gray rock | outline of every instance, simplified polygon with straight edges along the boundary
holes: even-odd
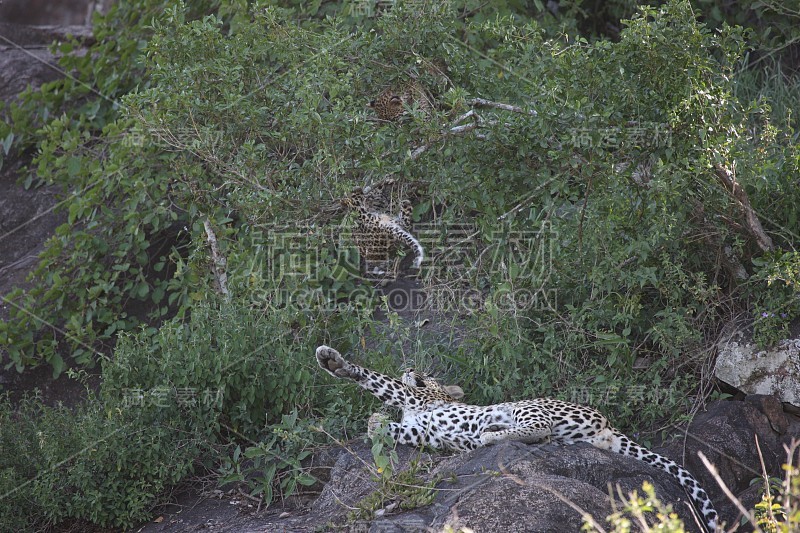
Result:
[[[634,459],[597,449],[587,444],[563,447],[554,445],[530,446],[515,442],[508,442],[459,455],[429,458],[435,463],[429,472],[420,474],[423,481],[439,479],[434,502],[430,506],[392,515],[388,513],[366,522],[351,523],[345,518],[349,508],[378,488],[362,461],[371,462],[371,456],[366,445],[355,446],[354,453],[341,456],[332,473],[331,480],[314,506],[312,514],[329,516],[331,521],[352,531],[440,531],[445,528],[469,528],[476,532],[487,531],[530,532],[579,531],[583,522],[582,513],[588,513],[601,525],[613,510],[609,491],[616,495],[617,487],[625,494],[639,489],[644,481],[652,483],[663,500],[671,504],[688,525],[693,523],[685,494],[672,476]],[[419,451],[399,446],[398,451],[406,460],[419,455]]]
[[[102,8],[107,4],[109,0],[60,0],[56,2],[49,0],[4,0],[0,5],[0,20],[20,24],[80,24],[87,23],[92,10]]]
[[[18,94],[29,86],[36,88],[47,82],[63,77],[64,73],[57,63],[57,57],[48,51],[48,46],[55,41],[64,41],[70,36],[78,37],[85,45],[92,42],[91,28],[83,26],[29,26],[0,23],[0,100],[8,102],[14,100]]]
[[[578,531],[583,523],[582,513],[588,513],[601,524],[605,524],[605,519],[613,510],[609,493],[618,487],[625,493],[638,489],[645,480],[655,484],[657,493],[667,501],[675,503],[684,498],[683,492],[670,476],[638,461],[598,449],[586,444],[565,447],[553,446],[529,446],[519,443],[504,443],[498,446],[476,450],[467,457],[451,459],[443,468],[454,466],[459,481],[454,484],[455,491],[443,498],[449,510],[437,517],[436,526],[469,527],[476,531],[529,531],[533,532]]]
[[[775,395],[783,401],[800,407],[800,339],[789,339],[782,341],[774,348],[761,350],[752,342],[744,332],[738,331],[718,344],[719,352],[714,372],[717,378],[748,394]]]
[[[738,520],[739,514],[734,505],[723,494],[718,484],[706,469],[697,454],[701,450],[717,469],[722,480],[734,494],[746,493],[753,479],[761,477],[761,463],[756,443],[756,435],[768,476],[783,478],[782,464],[787,460],[783,446],[800,435],[800,425],[796,418],[785,413],[779,400],[773,396],[752,395],[741,401],[720,401],[710,403],[707,410],[696,417],[686,430],[684,439],[672,442],[667,446],[656,451],[684,464],[697,478],[709,494],[719,513],[729,525]]]

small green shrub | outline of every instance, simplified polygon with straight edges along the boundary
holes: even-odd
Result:
[[[319,433],[312,420],[298,420],[297,410],[288,415],[283,415],[281,422],[271,427],[272,433],[259,442],[244,449],[238,444],[234,449],[232,455],[224,460],[219,470],[220,477],[219,481],[220,485],[236,482],[244,482],[249,489],[250,496],[259,497],[263,506],[270,506],[276,493],[283,499],[293,495],[301,487],[316,484],[319,480],[309,473],[303,462],[311,456],[315,447],[320,442],[315,442],[314,435]]]
[[[762,347],[772,346],[779,341],[790,337],[790,325],[800,317],[800,252],[777,252],[752,260],[757,270],[750,280],[746,290],[752,294],[754,322],[754,340]]]
[[[411,460],[407,468],[400,471],[396,469],[398,458],[395,441],[389,434],[387,424],[381,421],[371,438],[372,443],[371,452],[374,464],[368,466],[373,480],[378,482],[377,489],[355,504],[354,509],[347,514],[348,521],[369,520],[375,517],[375,513],[389,505],[403,509],[413,509],[426,506],[433,502],[436,494],[436,486],[442,478],[437,476],[425,481],[421,474],[429,470],[430,465],[426,464],[418,457]]]
[[[127,527],[147,518],[154,504],[187,475],[228,468],[224,462],[231,448],[237,460],[243,446],[250,445],[242,455],[254,461],[262,476],[254,481],[270,503],[273,484],[284,496],[313,481],[301,466],[314,444],[328,439],[312,425],[314,411],[329,414],[329,420],[320,424],[334,435],[350,426],[342,418],[363,409],[363,396],[349,397],[346,391],[320,386],[313,349],[342,327],[352,336],[359,313],[341,318],[322,311],[313,314],[291,308],[263,310],[231,302],[217,307],[198,305],[185,323],[176,319],[164,324],[157,333],[124,334],[120,339],[113,357],[102,361],[103,380],[100,395],[73,411],[63,407],[45,407],[37,397],[29,398],[15,408],[4,398],[0,404],[0,442],[4,451],[0,460],[0,494],[8,494],[0,503],[0,530],[23,530],[75,519],[106,526]],[[16,512],[22,505],[31,510],[23,518]]]
[[[347,517],[349,521],[370,520],[374,518],[376,512],[390,505],[404,510],[413,509],[429,505],[434,501],[436,494],[436,485],[441,481],[441,477],[435,477],[426,481],[421,475],[430,466],[413,459],[408,468],[401,471],[395,471],[390,468],[383,469],[375,464],[375,477],[379,482],[378,488],[373,492],[355,504],[354,509],[348,513]],[[389,456],[378,456],[375,458],[384,458]]]
[[[259,437],[253,440],[245,439],[247,444],[236,442],[231,453],[221,459],[217,472],[219,485],[224,487],[231,483],[239,483],[253,497],[260,498],[260,505],[265,507],[278,499],[283,500],[320,481],[309,466],[311,455],[322,447],[330,445],[332,439],[336,442],[347,440],[347,435],[357,434],[356,423],[359,417],[354,415],[352,403],[342,402],[330,404],[319,409],[324,414],[316,418],[311,415],[300,418],[296,410],[283,416],[281,421],[265,428]]]
[[[187,395],[186,402],[217,402],[232,430],[247,433],[268,423],[268,412],[273,422],[287,406],[294,405],[312,378],[308,370],[289,357],[271,328],[258,326],[270,326],[268,317],[261,317],[244,309],[219,310],[204,306],[195,309],[187,324],[176,321],[164,325],[153,339],[143,335],[124,335],[120,337],[114,359],[103,365],[104,387],[109,393],[121,396],[143,394],[149,402],[160,394],[169,394],[171,402]],[[290,353],[303,353],[299,347]]]
[[[42,405],[38,398],[32,397],[13,407],[5,398],[0,403],[0,440],[4,452],[0,458],[0,494],[4,495],[0,504],[0,528],[4,531],[26,531],[55,526],[67,520],[81,520],[103,526],[128,527],[148,518],[153,505],[167,493],[168,489],[197,468],[201,459],[212,453],[215,441],[212,429],[219,412],[212,407],[199,405],[164,408],[153,405],[132,406],[113,401],[91,401],[74,411],[61,407],[50,408]]]
[[[763,477],[753,481],[762,483],[761,499],[756,505],[749,519],[763,531],[767,533],[789,533],[800,529],[800,468],[797,463],[797,451],[800,447],[800,441],[794,440],[790,445],[785,447],[787,454],[787,463],[783,465],[784,475],[783,479]]]

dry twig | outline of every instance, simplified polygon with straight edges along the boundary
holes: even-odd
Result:
[[[227,272],[226,274],[227,262],[225,256],[220,252],[216,235],[211,225],[210,221],[207,217],[204,222],[204,226],[207,236],[207,240],[209,244],[214,265],[214,274],[219,292],[227,299],[231,298],[227,285]]]
[[[736,179],[734,172],[730,171],[719,164],[714,165],[714,172],[717,178],[734,199],[736,199],[744,216],[747,230],[753,237],[761,250],[766,252],[773,250],[774,246],[770,237],[765,233],[758,217],[755,211],[751,206],[748,195],[742,186]]]
[[[490,101],[482,98],[475,98],[468,101],[468,104],[474,107],[485,107],[499,109],[517,113],[530,115],[533,116],[538,116],[538,112],[534,110],[526,110],[518,106],[502,103]]]

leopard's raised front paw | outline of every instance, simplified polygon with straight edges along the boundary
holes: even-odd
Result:
[[[338,351],[325,345],[321,345],[316,350],[316,358],[320,367],[335,377],[344,378],[353,378],[350,368],[350,364],[344,359]]]
[[[368,420],[367,427],[367,435],[371,438],[375,435],[378,429],[386,425],[390,419],[386,414],[378,412],[372,414]]]

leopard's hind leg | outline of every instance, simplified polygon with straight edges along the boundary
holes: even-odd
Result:
[[[516,427],[497,431],[489,431],[481,434],[480,438],[482,445],[486,445],[493,444],[504,441],[517,441],[529,444],[542,444],[550,441],[551,429],[546,426],[542,427],[532,426],[514,426]]]

